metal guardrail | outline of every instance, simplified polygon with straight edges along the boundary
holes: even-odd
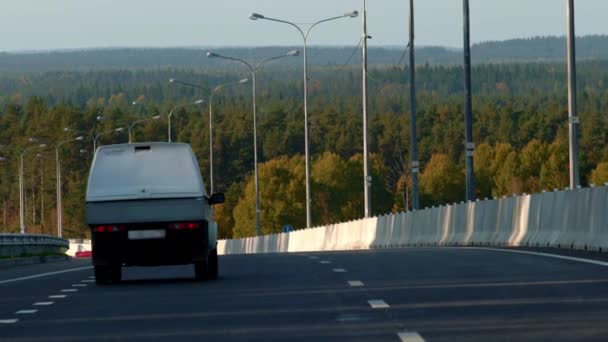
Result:
[[[49,235],[27,234],[0,234],[0,257],[17,257],[23,255],[27,255],[49,253],[65,253],[69,247],[69,241],[65,239],[51,236]]]

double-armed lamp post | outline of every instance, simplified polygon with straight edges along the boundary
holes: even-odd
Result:
[[[182,108],[193,105],[198,105],[203,103],[204,101],[202,98],[191,103],[183,104],[174,106],[170,111],[168,115],[168,143],[172,142],[171,119],[171,118],[176,110]]]
[[[294,27],[300,33],[303,40],[304,83],[304,107],[305,151],[305,170],[306,192],[306,223],[307,227],[311,227],[311,212],[310,167],[309,140],[309,129],[308,106],[308,74],[307,51],[307,43],[310,32],[313,28],[322,23],[344,18],[354,18],[358,16],[358,11],[352,11],[340,16],[333,17],[318,21],[309,26],[309,28],[305,31],[297,24],[289,21],[267,17],[261,14],[253,13],[249,16],[251,20],[267,20],[287,24]]]
[[[247,83],[250,79],[246,78],[240,80],[236,82],[231,82],[219,85],[214,88],[209,96],[208,103],[209,101],[209,168],[210,176],[209,180],[210,188],[210,194],[214,193],[213,161],[213,98],[216,93],[225,88],[231,86]],[[185,82],[173,78],[169,80],[169,83],[173,83],[196,88],[204,90],[205,88],[199,85]]]
[[[130,125],[128,127],[128,143],[132,143],[132,132],[135,126],[140,123],[146,122],[152,120],[157,120],[161,118],[160,114],[152,117],[151,118],[141,119],[134,122]]]
[[[212,52],[207,52],[207,57],[224,59],[238,62],[244,65],[249,69],[252,79],[253,125],[254,153],[254,175],[255,183],[256,211],[256,234],[261,236],[261,214],[259,194],[258,166],[257,143],[257,117],[256,110],[257,112],[256,103],[256,73],[262,65],[270,61],[286,57],[296,56],[300,55],[298,50],[294,50],[282,55],[268,58],[261,61],[254,66],[246,61],[241,59],[227,56]]]
[[[96,153],[97,143],[101,136],[112,133],[125,131],[124,130],[124,127],[119,127],[112,130],[107,131],[99,133],[93,137],[93,154],[95,154]]]
[[[24,170],[24,156],[27,151],[37,148],[44,148],[48,146],[44,142],[34,146],[27,147],[29,148],[24,149],[20,155],[19,180],[20,216],[20,233],[23,234],[25,233],[25,205],[24,201],[25,201]],[[29,138],[29,142],[36,143],[39,141],[35,138]]]
[[[57,209],[57,231],[58,237],[62,237],[62,193],[61,186],[62,188],[61,177],[61,166],[59,156],[59,150],[62,145],[71,142],[76,142],[84,140],[84,136],[78,136],[78,137],[62,141],[57,144],[55,149],[56,155],[56,169],[57,195],[56,193],[57,199],[56,203]]]

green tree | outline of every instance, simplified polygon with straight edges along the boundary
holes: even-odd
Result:
[[[460,201],[464,198],[464,175],[463,170],[456,165],[446,154],[433,154],[420,176],[420,197],[421,206],[426,206],[444,204]]]

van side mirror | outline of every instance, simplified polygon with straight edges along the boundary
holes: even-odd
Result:
[[[224,193],[213,193],[209,199],[208,197],[208,201],[209,205],[211,205],[220,204],[225,202],[225,198]]]

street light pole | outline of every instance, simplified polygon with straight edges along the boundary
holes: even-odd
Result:
[[[367,79],[368,63],[367,42],[368,38],[367,30],[366,1],[363,0],[363,8],[362,23],[363,27],[362,46],[362,91],[363,137],[363,147],[364,199],[364,217],[367,218],[371,216],[371,186],[372,178],[369,174],[368,130],[368,117],[367,113],[368,107],[367,86],[368,84]]]
[[[290,56],[299,56],[299,50],[294,50],[282,55],[265,59],[256,64],[255,67],[249,63],[241,59],[225,56],[212,52],[208,52],[207,55],[210,58],[219,58],[238,62],[246,66],[250,71],[252,79],[252,95],[253,117],[253,128],[254,150],[254,180],[255,186],[256,208],[256,233],[259,237],[261,234],[261,214],[259,194],[258,156],[257,139],[257,117],[256,94],[256,73],[262,65],[270,61]]]
[[[112,130],[99,133],[93,137],[93,154],[97,153],[96,152],[97,142],[102,135],[110,133],[119,132],[123,131],[124,130],[123,126]]]
[[[56,164],[56,168],[57,198],[56,208],[57,214],[57,229],[58,237],[62,237],[62,193],[61,186],[62,188],[61,177],[61,166],[59,156],[59,149],[63,144],[71,142],[80,141],[84,140],[84,136],[78,136],[78,137],[60,142],[56,146],[55,150]]]
[[[129,140],[128,142],[129,144],[132,143],[132,131],[134,127],[136,124],[145,122],[151,120],[156,120],[160,119],[161,116],[160,115],[156,115],[151,118],[143,119],[138,120],[132,123],[128,128],[128,136]]]
[[[307,46],[307,41],[309,34],[314,27],[322,23],[334,20],[348,17],[353,18],[358,16],[358,11],[353,11],[343,15],[322,20],[314,23],[305,31],[298,25],[295,23],[278,19],[266,17],[263,15],[257,13],[253,13],[249,16],[251,20],[257,20],[262,19],[287,24],[296,28],[302,37],[303,41],[304,83],[304,118],[305,140],[305,163],[306,197],[306,223],[307,227],[311,227],[311,211],[310,178],[309,128],[308,115],[308,79]]]
[[[409,52],[410,98],[410,147],[412,190],[412,210],[419,210],[419,190],[418,179],[419,169],[416,122],[417,120],[416,95],[415,72],[415,52],[414,41],[415,37],[414,4],[414,0],[410,0],[410,11],[409,34]]]
[[[178,105],[172,108],[168,115],[168,142],[171,143],[172,141],[171,121],[171,118],[175,110],[188,106],[201,104],[205,101],[201,99],[199,99],[192,103]]]
[[[575,189],[580,185],[578,155],[578,130],[579,118],[577,112],[576,70],[575,29],[575,12],[574,0],[567,0],[567,23],[568,27],[567,42],[567,49],[568,54],[567,58],[568,70],[568,101],[569,123],[569,181],[571,189]]]
[[[44,191],[43,187],[44,181],[43,174],[44,176],[43,167],[44,155],[42,154],[37,154],[37,156],[40,161],[40,192],[39,190],[40,196],[40,215],[41,233],[44,234]]]
[[[38,144],[40,145],[30,147],[23,150],[20,156],[19,179],[20,208],[20,233],[23,234],[25,233],[25,200],[24,195],[25,197],[24,174],[24,156],[27,151],[33,148],[43,148],[47,146],[46,144]],[[38,140],[31,138],[28,140],[31,142],[35,142]]]
[[[464,50],[464,67],[465,89],[465,102],[464,106],[465,122],[465,149],[466,171],[466,197],[467,201],[475,201],[474,170],[474,148],[472,122],[472,108],[471,65],[470,38],[470,21],[469,0],[463,0],[463,14],[464,28],[463,32]]]
[[[244,78],[237,82],[233,82],[221,85],[216,86],[213,90],[209,96],[209,156],[210,186],[210,194],[214,194],[214,186],[213,163],[213,106],[213,98],[216,93],[222,89],[226,87],[241,84],[247,83],[250,79]]]

